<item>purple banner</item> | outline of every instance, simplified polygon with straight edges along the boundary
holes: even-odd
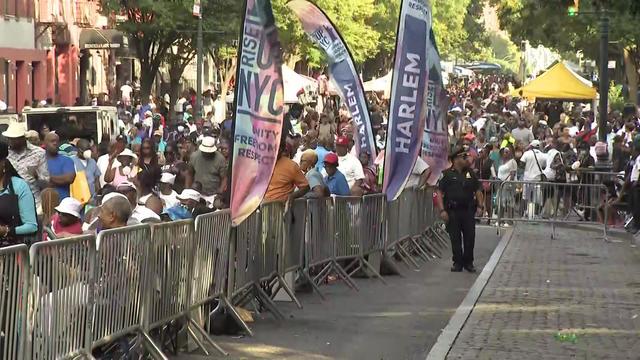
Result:
[[[247,0],[239,53],[235,96],[236,108],[231,189],[231,211],[233,223],[235,227],[256,210],[262,201],[269,184],[277,158],[282,132],[284,98],[282,72],[282,54],[271,6],[270,0]]]
[[[428,182],[431,186],[436,184],[443,170],[449,166],[448,156],[449,144],[446,119],[449,102],[448,96],[443,83],[440,59],[433,30],[429,33],[428,65],[429,69],[429,79],[427,88],[427,108],[428,110],[422,143],[422,157],[430,167],[431,171],[431,175]]]
[[[431,17],[429,5],[425,0],[403,0],[401,7],[396,47],[395,61],[390,100],[390,108],[388,132],[385,154],[385,166],[383,190],[389,201],[393,201],[401,194],[408,179],[411,174],[416,161],[421,152],[422,139],[427,115],[427,85],[429,77],[428,53],[430,49],[428,35],[431,28]]]
[[[315,44],[324,50],[329,62],[331,79],[340,92],[342,100],[346,103],[357,128],[357,133],[353,135],[356,142],[356,150],[358,155],[363,152],[367,152],[371,155],[370,162],[377,157],[376,150],[367,104],[362,84],[356,70],[351,56],[342,38],[324,12],[311,2],[304,0],[294,0],[286,4],[300,20],[305,31]]]

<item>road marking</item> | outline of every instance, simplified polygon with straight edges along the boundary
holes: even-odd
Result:
[[[451,349],[462,328],[466,322],[473,309],[495,269],[498,263],[510,241],[514,231],[514,228],[508,228],[495,249],[487,263],[462,302],[448,323],[439,336],[436,342],[427,355],[426,360],[444,360]]]

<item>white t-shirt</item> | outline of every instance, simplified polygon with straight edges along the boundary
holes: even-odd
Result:
[[[552,167],[552,165],[556,156],[560,154],[561,153],[557,150],[555,149],[551,149],[547,152],[546,157],[546,166],[543,171],[548,180],[555,180],[556,176],[556,172],[555,171]]]
[[[526,181],[537,181],[541,180],[541,173],[540,169],[544,169],[546,166],[546,155],[539,150],[535,149],[526,151],[521,157],[521,161],[525,163],[525,168],[523,180]],[[535,162],[537,157],[537,163]],[[535,152],[535,157],[534,154],[534,150]]]
[[[405,186],[405,188],[415,187],[419,185],[422,174],[429,169],[429,165],[420,157],[418,157],[411,174],[410,175]]]
[[[131,97],[131,93],[133,92],[133,88],[129,85],[125,84],[126,85],[121,86],[120,90],[122,95],[122,98],[127,98],[127,99]]]
[[[160,221],[161,219],[159,215],[158,215],[150,209],[145,206],[137,205],[133,211],[130,219],[134,220],[138,223],[142,223],[149,220],[154,221]]]
[[[109,162],[109,154],[105,154],[105,155],[100,156],[97,161],[96,164],[101,174],[99,179],[101,188],[105,186],[106,184],[104,178]],[[114,168],[118,168],[121,164],[116,160],[114,160],[113,165]]]
[[[635,162],[631,172],[630,179],[631,182],[637,182],[639,181],[640,169],[640,155],[638,155],[635,160]]]
[[[175,112],[179,113],[183,113],[184,109],[183,108],[184,103],[187,101],[186,98],[182,97],[179,99],[178,99],[174,107]]]
[[[164,208],[167,209],[175,206],[179,204],[180,202],[177,198],[178,194],[174,191],[172,190],[171,194],[167,195],[165,195],[160,192],[159,195],[160,199],[162,200],[164,204]]]
[[[509,179],[510,174],[513,172],[517,172],[517,163],[515,159],[511,159],[499,166],[498,171],[498,177],[501,181],[514,180],[516,180],[513,178]]]
[[[350,188],[354,185],[357,180],[361,180],[365,179],[364,171],[360,162],[353,154],[347,153],[345,156],[339,157],[339,162],[338,169],[345,177],[347,181]]]

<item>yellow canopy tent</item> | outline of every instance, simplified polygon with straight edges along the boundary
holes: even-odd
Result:
[[[597,98],[597,90],[592,86],[591,82],[583,78],[560,62],[559,62],[544,73],[524,86],[511,92],[511,96],[521,96],[530,100],[539,99],[570,100],[592,100]]]

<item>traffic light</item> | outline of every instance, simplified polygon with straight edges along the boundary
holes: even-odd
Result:
[[[569,6],[568,9],[568,16],[573,17],[578,15],[579,9],[579,0],[573,0],[573,5]]]

